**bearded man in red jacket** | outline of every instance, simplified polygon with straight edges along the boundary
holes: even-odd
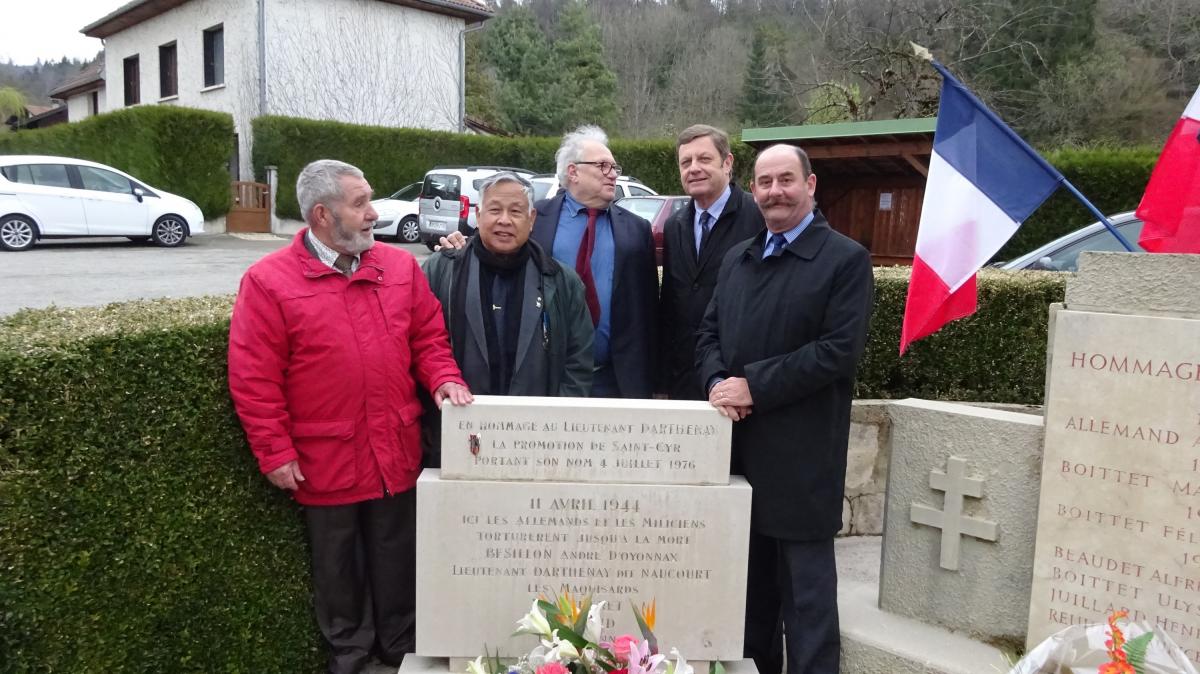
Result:
[[[418,385],[431,392],[436,403],[469,404],[472,399],[451,352],[440,306],[413,256],[397,247],[373,245],[373,225],[378,216],[370,203],[372,190],[359,169],[339,161],[320,160],[307,165],[298,177],[296,193],[307,227],[286,247],[253,264],[242,279],[231,321],[228,366],[232,398],[261,471],[274,486],[290,491],[303,508],[310,541],[316,618],[330,649],[328,672],[337,674],[361,672],[373,654],[387,665],[399,665],[404,654],[413,650],[415,615],[415,483],[421,468]]]

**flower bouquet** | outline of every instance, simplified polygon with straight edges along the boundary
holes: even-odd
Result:
[[[695,674],[676,648],[671,648],[672,661],[658,652],[658,644],[653,632],[656,610],[654,602],[644,606],[632,605],[641,634],[640,638],[629,634],[617,636],[610,641],[602,641],[602,612],[607,602],[592,603],[590,594],[578,602],[567,593],[550,601],[540,599],[534,601],[528,614],[519,620],[514,635],[525,634],[537,637],[539,643],[527,654],[520,657],[515,664],[504,665],[497,656],[480,656],[467,665],[467,674]]]
[[[1073,625],[1053,635],[1030,652],[1011,670],[1010,674],[1197,674],[1197,670],[1170,637],[1157,628],[1151,629],[1140,623],[1129,624],[1123,631],[1116,621],[1127,617],[1127,612],[1123,610],[1111,614],[1106,625]]]

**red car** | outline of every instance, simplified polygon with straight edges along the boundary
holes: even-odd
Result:
[[[617,201],[620,206],[645,219],[651,223],[655,249],[656,263],[661,267],[663,248],[663,231],[666,220],[686,206],[691,197],[686,196],[678,196],[656,195],[654,196],[633,196],[624,198]]]

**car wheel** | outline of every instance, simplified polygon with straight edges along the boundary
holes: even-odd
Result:
[[[22,251],[31,248],[38,236],[36,225],[26,217],[18,215],[9,215],[0,219],[0,248],[10,251]]]
[[[402,220],[399,224],[397,230],[397,238],[404,243],[418,243],[420,239],[420,233],[418,219],[415,217],[409,217]]]
[[[175,215],[166,215],[159,218],[154,224],[150,238],[155,244],[165,247],[177,247],[185,242],[188,230],[186,222],[182,217]]]

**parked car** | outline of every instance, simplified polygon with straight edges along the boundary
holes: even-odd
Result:
[[[374,235],[379,236],[392,236],[404,243],[416,243],[420,241],[418,218],[419,205],[418,201],[422,185],[421,181],[406,186],[388,197],[371,201],[379,216],[374,227]]]
[[[188,199],[154,188],[123,172],[99,163],[63,157],[20,155],[0,156],[0,248],[10,251],[28,250],[40,239],[92,236],[121,236],[136,240],[151,240],[160,246],[173,247],[183,244],[188,236],[203,232],[203,216],[198,206]]]
[[[1079,253],[1086,251],[1108,251],[1119,252],[1127,250],[1101,222],[1097,221],[1057,239],[1010,261],[992,265],[1002,269],[1066,271],[1076,271]],[[1137,242],[1144,224],[1132,211],[1109,216],[1110,222],[1138,252],[1144,252]]]
[[[626,197],[617,202],[620,206],[647,220],[651,223],[655,249],[656,263],[661,266],[662,262],[663,240],[663,231],[666,221],[674,214],[685,207],[690,200],[689,196],[672,196],[649,195],[643,196]]]
[[[533,177],[533,172],[516,168],[493,166],[445,166],[434,168],[425,174],[420,194],[418,222],[420,239],[432,250],[439,238],[458,230],[469,237],[476,229],[476,216],[475,209],[479,201],[478,189],[484,180],[501,171],[509,171],[528,179]]]
[[[620,199],[631,196],[639,196],[658,195],[655,191],[644,184],[639,180],[631,176],[622,175],[617,178],[615,189],[615,199]],[[561,189],[556,174],[538,174],[530,180],[534,188],[534,202],[556,196]]]

